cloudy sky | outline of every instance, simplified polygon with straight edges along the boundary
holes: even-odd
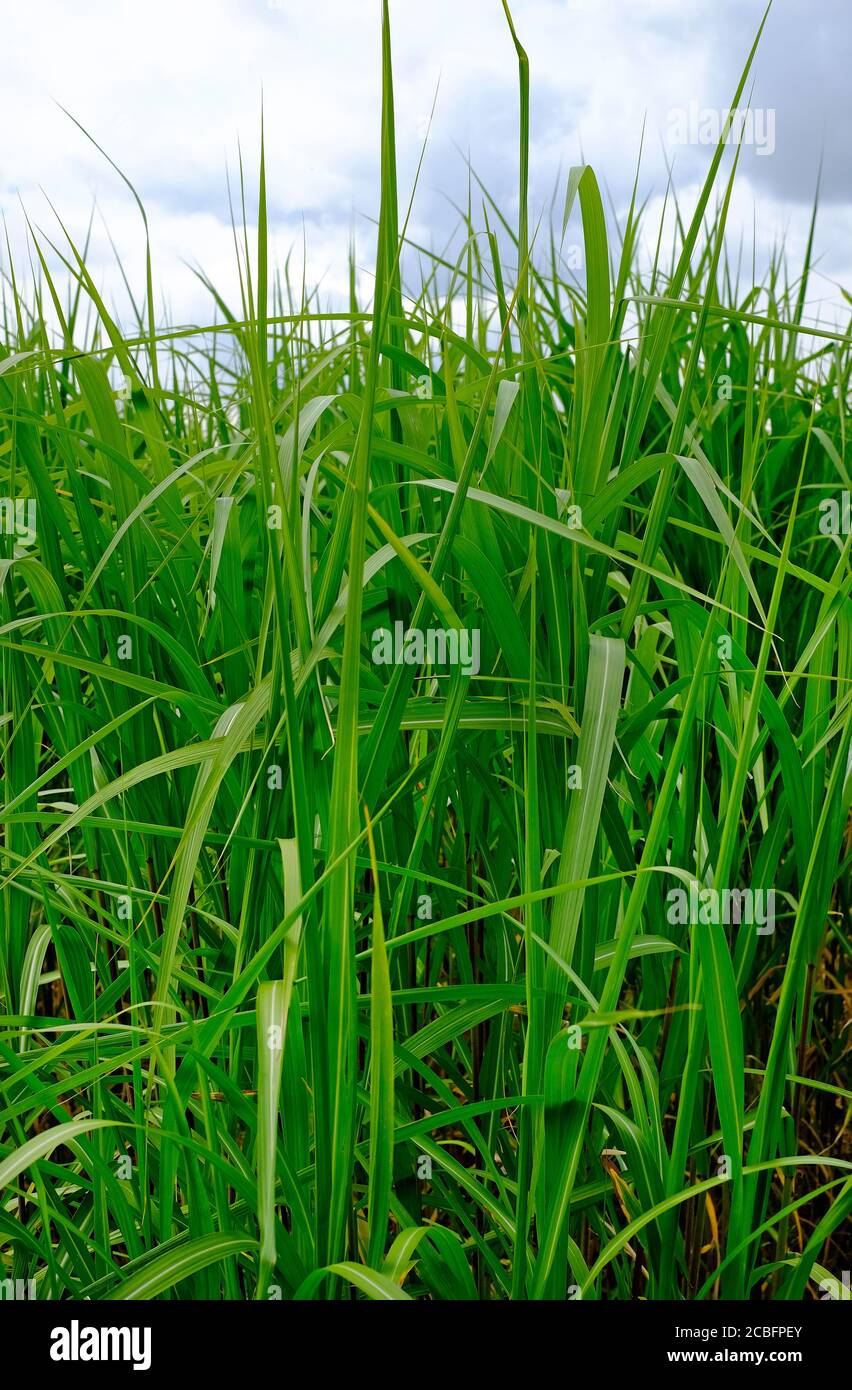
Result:
[[[307,244],[307,276],[334,297],[345,285],[347,239],[354,225],[362,264],[370,265],[370,217],[376,213],[379,100],[379,0],[85,0],[32,0],[16,6],[3,5],[3,81],[0,85],[0,197],[19,274],[26,266],[25,215],[51,238],[59,234],[51,204],[77,239],[97,204],[91,263],[108,296],[120,296],[107,227],[137,289],[145,283],[139,215],[123,182],[62,111],[65,106],[131,178],[148,210],[158,291],[176,321],[210,321],[209,303],[185,262],[196,262],[230,294],[236,283],[225,174],[234,174],[240,144],[251,184],[257,168],[261,99],[265,113],[270,212],[277,254]],[[623,210],[633,182],[643,121],[646,131],[640,183],[652,228],[666,185],[666,157],[673,161],[677,192],[688,205],[712,153],[699,139],[709,111],[727,107],[764,8],[763,0],[512,0],[515,22],[530,59],[532,87],[532,193],[535,207],[545,207],[568,168],[582,157],[593,165],[617,212]],[[731,228],[762,265],[773,244],[783,240],[794,264],[803,246],[821,159],[822,204],[817,236],[820,270],[811,287],[810,314],[829,315],[840,299],[836,283],[852,284],[852,0],[775,0],[754,70],[754,145],[743,152]],[[499,0],[391,0],[401,198],[407,197],[436,90],[437,106],[411,227],[412,237],[439,247],[457,222],[452,203],[466,198],[464,151],[504,211],[516,208],[516,62]]]

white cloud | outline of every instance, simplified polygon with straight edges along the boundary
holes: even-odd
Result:
[[[82,7],[42,0],[4,14],[4,81],[0,90],[0,119],[5,135],[0,194],[17,259],[23,256],[24,228],[18,196],[39,225],[56,230],[41,190],[48,194],[74,237],[81,241],[94,197],[138,289],[143,266],[138,216],[120,179],[55,103],[66,105],[133,181],[148,209],[159,288],[178,320],[208,315],[206,296],[182,261],[197,261],[232,295],[237,286],[224,170],[237,178],[237,140],[243,145],[250,221],[254,214],[261,99],[264,107],[270,216],[280,252],[295,242],[299,259],[305,215],[309,279],[325,274],[327,294],[344,291],[349,227],[357,220],[362,263],[369,261],[369,216],[376,212],[380,88],[378,0],[284,0],[279,8],[260,0],[90,0]],[[764,4],[754,0],[515,0],[512,12],[531,61],[533,104],[532,180],[535,204],[547,204],[557,175],[584,154],[621,208],[632,186],[642,121],[647,120],[641,191],[660,194],[666,178],[662,147],[668,111],[691,100],[726,107]],[[415,211],[416,235],[439,247],[455,225],[451,202],[466,199],[465,149],[506,215],[514,216],[517,175],[516,63],[499,0],[391,0],[401,198],[408,194],[438,80],[438,105]],[[816,0],[804,10],[795,0],[777,0],[756,70],[755,103],[777,107],[778,150],[772,159],[745,158],[735,215],[749,234],[756,210],[762,250],[770,227],[789,225],[791,254],[801,245],[821,142],[826,148],[825,185],[828,200],[818,236],[826,277],[846,278],[852,189],[842,183],[852,115],[847,62],[852,16],[843,0]],[[111,250],[97,219],[91,257],[107,292],[120,293]],[[677,151],[676,174],[687,197],[710,158],[705,147]]]

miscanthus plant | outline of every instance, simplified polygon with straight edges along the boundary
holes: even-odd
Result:
[[[210,284],[212,325],[176,330],[157,322],[150,260],[136,327],[115,323],[71,234],[54,239],[66,269],[60,288],[43,234],[32,231],[34,277],[6,264],[0,386],[2,751],[0,1001],[0,1243],[4,1288],[45,1298],[791,1299],[842,1294],[852,1182],[848,1129],[850,696],[852,689],[848,428],[850,334],[806,320],[813,237],[801,268],[775,260],[759,284],[743,283],[724,242],[737,151],[722,132],[692,215],[671,204],[649,267],[641,206],[608,217],[591,167],[571,172],[563,208],[584,272],[566,263],[563,220],[532,226],[527,201],[528,62],[506,12],[520,72],[519,219],[507,219],[474,179],[456,248],[442,258],[410,250],[396,176],[388,7],[382,21],[381,197],[373,300],[331,310],[268,265],[265,176],[261,158],[256,242],[238,231],[241,301],[230,303]]]

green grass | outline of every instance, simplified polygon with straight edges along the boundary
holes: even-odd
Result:
[[[642,268],[643,208],[607,217],[592,168],[571,172],[561,225],[534,224],[528,204],[529,70],[506,9],[520,71],[519,221],[511,224],[472,174],[470,205],[447,258],[404,255],[407,203],[397,193],[390,30],[384,7],[380,211],[373,301],[331,310],[268,263],[264,164],[261,156],[256,246],[236,227],[242,299],[230,305],[208,284],[218,326],[172,329],[156,322],[151,258],[136,327],[114,323],[72,238],[62,233],[69,293],[51,277],[48,245],[33,231],[35,280],[6,267],[0,377],[0,491],[37,502],[35,543],[0,535],[2,750],[0,998],[0,1276],[35,1280],[38,1298],[815,1298],[848,1267],[852,1166],[849,1132],[852,611],[849,534],[823,535],[820,503],[846,492],[850,333],[810,326],[804,316],[814,243],[802,268],[776,258],[759,284],[742,286],[724,242],[736,152],[720,143],[691,219],[673,201],[650,268]],[[480,668],[375,663],[373,632],[404,628],[480,631]],[[669,894],[691,885],[775,894],[775,927],[672,920]],[[567,225],[584,247],[585,275],[570,272],[560,250]]]

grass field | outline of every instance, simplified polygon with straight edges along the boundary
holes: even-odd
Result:
[[[373,298],[333,309],[268,263],[265,174],[244,186],[257,239],[234,226],[242,299],[230,303],[210,284],[210,321],[191,330],[159,323],[151,264],[135,323],[115,323],[71,234],[56,233],[63,276],[42,234],[32,231],[34,273],[6,264],[0,378],[0,661],[3,697],[0,886],[0,1275],[48,1299],[794,1299],[839,1296],[852,1261],[850,853],[852,646],[848,438],[850,332],[805,320],[814,236],[802,266],[778,258],[755,285],[730,259],[724,234],[738,151],[726,140],[707,152],[707,181],[688,216],[670,192],[665,234],[647,226],[638,200],[616,219],[590,166],[571,172],[553,223],[534,220],[528,204],[529,71],[507,12],[519,70],[519,216],[508,218],[476,182],[452,253],[403,252],[409,191],[397,188],[388,7],[382,30],[381,192]],[[567,225],[584,267],[566,266]]]

